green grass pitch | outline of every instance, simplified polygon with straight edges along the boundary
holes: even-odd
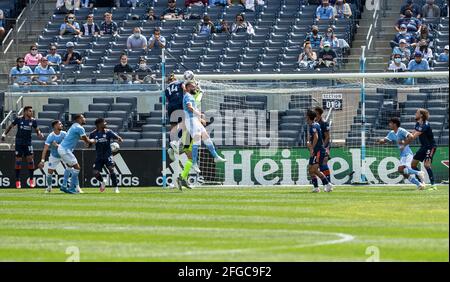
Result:
[[[96,189],[85,189],[86,194],[74,195],[63,194],[57,190],[46,195],[42,189],[0,190],[0,261],[64,261],[73,259],[79,254],[79,261],[362,261],[378,259],[382,261],[449,261],[449,186],[440,186],[438,191],[416,191],[413,186],[360,186],[337,187],[333,193],[312,194],[307,187],[200,188],[182,191],[158,188],[123,188],[121,194],[114,194],[110,188],[103,194]]]

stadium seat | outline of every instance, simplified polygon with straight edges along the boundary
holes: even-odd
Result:
[[[43,118],[55,120],[59,120],[61,116],[61,113],[56,111],[47,111],[43,112],[38,112],[38,118],[41,119]]]
[[[69,112],[69,99],[67,98],[48,98],[48,104],[63,104],[64,106],[64,112]]]
[[[132,104],[132,110],[133,112],[137,112],[137,106],[138,100],[137,102],[137,97],[116,97],[116,103],[128,103]]]
[[[105,112],[103,111],[88,111],[90,112],[85,112],[84,114],[85,118],[104,118],[105,116]]]
[[[136,140],[134,139],[124,139],[121,144],[120,143],[121,148],[132,148],[136,147]]]
[[[48,112],[55,112],[64,113],[65,111],[65,105],[63,104],[46,104],[48,105],[43,105],[43,111]]]
[[[45,144],[44,140],[32,140],[32,144],[33,148],[38,150],[43,149]]]
[[[160,147],[159,140],[155,139],[140,139],[136,141],[136,146],[142,148],[158,148]]]
[[[110,104],[104,103],[99,103],[95,104],[89,104],[88,107],[89,111],[101,111],[105,112],[110,110],[111,106]]]
[[[131,113],[133,110],[133,104],[131,103],[116,103],[111,105],[111,111],[124,111],[128,113]]]
[[[142,132],[142,134],[141,138],[144,139],[154,139],[159,140],[162,138],[162,134],[161,131],[159,132]]]
[[[145,132],[161,132],[161,127],[160,123],[159,125],[149,124],[147,124],[142,126],[142,131]]]
[[[134,132],[128,131],[130,132],[121,132],[120,136],[124,139],[129,139],[136,140],[141,138],[141,134],[140,132],[136,132],[132,131]]]
[[[49,128],[51,127],[51,123],[52,123],[54,119],[44,118],[39,118],[38,120],[37,118],[37,123],[38,127],[49,127]]]

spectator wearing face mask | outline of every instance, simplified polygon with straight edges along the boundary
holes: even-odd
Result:
[[[36,45],[32,45],[30,48],[30,52],[25,55],[25,62],[26,66],[28,66],[32,69],[38,65],[42,57],[42,54],[39,53]]]
[[[16,66],[11,69],[10,73],[10,77],[13,85],[17,86],[22,85],[31,85],[32,79],[31,74],[32,76],[33,72],[30,67],[26,66],[25,65],[25,61],[23,57],[18,57],[16,60]]]
[[[423,57],[423,59],[429,62],[433,59],[433,52],[431,48],[429,48],[427,41],[424,39],[423,39],[416,45],[415,52],[419,52],[422,53]]]
[[[316,19],[317,21],[322,20],[329,20],[333,19],[334,15],[334,10],[332,6],[330,6],[329,1],[330,0],[323,0],[321,5],[318,6],[316,10]]]
[[[388,68],[388,71],[398,72],[402,72],[407,71],[407,69],[406,65],[402,62],[402,58],[400,54],[395,54],[393,59]]]
[[[327,30],[327,31],[322,38],[322,40],[320,46],[323,47],[323,45],[325,42],[329,42],[331,44],[331,48],[337,48],[339,47],[339,43],[338,39],[335,35],[333,29],[334,28],[329,27]]]
[[[344,0],[337,0],[335,5],[334,8],[334,17],[337,19],[344,19],[352,17],[352,13],[350,5]]]
[[[308,41],[310,42],[312,48],[316,48],[320,47],[322,42],[323,38],[319,33],[319,29],[318,26],[313,25],[310,33],[306,35],[305,40],[305,42]]]
[[[337,64],[337,55],[335,51],[331,48],[331,44],[329,42],[325,42],[323,48],[319,51],[318,58],[318,62],[317,67],[335,67]]]
[[[127,49],[130,50],[135,50],[146,49],[147,47],[147,41],[146,37],[141,34],[141,31],[139,27],[135,27],[133,30],[133,34],[128,37],[127,42]]]
[[[413,71],[411,72],[418,71],[426,71],[430,70],[428,61],[424,60],[423,59],[423,55],[420,51],[414,53],[414,59],[411,60],[408,65],[408,71]]]
[[[444,47],[444,51],[440,54],[439,55],[437,61],[440,62],[449,62],[449,45],[447,45]]]
[[[57,48],[56,46],[52,44],[49,48],[49,52],[48,52],[46,57],[48,61],[48,63],[55,71],[59,71],[60,66],[62,62],[62,58],[61,57],[57,52]]]
[[[398,20],[396,26],[395,24],[395,29],[399,32],[400,32],[400,28],[402,25],[406,25],[407,31],[410,32],[415,32],[420,31],[421,25],[421,21],[413,16],[412,11],[410,10],[406,10],[405,12],[405,16],[401,18]]]
[[[198,34],[203,35],[209,35],[216,32],[216,29],[213,23],[208,15],[206,15],[202,18],[204,19],[198,24],[197,29]]]
[[[141,57],[134,71],[135,75],[133,83],[138,84],[144,84],[153,83],[155,80],[156,76],[152,74],[152,71],[150,67],[147,63],[145,58]]]
[[[86,18],[86,23],[84,23],[81,27],[80,32],[81,30],[81,35],[86,36],[97,36],[100,34],[100,30],[98,25],[95,23],[94,22],[94,16],[93,14],[89,14]]]
[[[415,39],[416,42],[420,42],[422,40],[426,40],[430,48],[433,48],[434,42],[434,36],[429,32],[429,28],[425,25],[423,25],[420,31],[420,32],[417,33]],[[417,47],[415,46],[418,44],[414,43],[412,45],[413,47]]]
[[[235,22],[232,26],[231,31],[233,33],[247,33],[253,35],[255,34],[253,27],[250,22],[246,21],[244,15],[242,14],[237,14],[235,18]]]
[[[410,60],[411,56],[411,52],[405,39],[401,39],[399,42],[399,46],[395,47],[393,51],[392,58],[393,60],[394,56],[394,55],[398,54],[401,56],[402,60],[403,63],[408,64]]]
[[[436,5],[434,0],[426,0],[426,4],[422,6],[422,17],[425,18],[435,18],[440,17],[441,13],[439,6]]]
[[[298,62],[300,67],[305,68],[313,69],[315,66],[317,58],[317,55],[311,47],[311,44],[308,42],[307,41],[304,45],[303,52],[299,55]]]
[[[405,4],[401,6],[400,15],[400,17],[404,17],[405,15],[406,10],[410,10],[412,12],[412,16],[417,18],[421,18],[421,7],[414,3],[413,0],[407,0]]]
[[[131,76],[133,72],[133,71],[132,67],[128,64],[128,57],[125,53],[120,56],[120,63],[115,66],[114,69],[114,73],[116,80],[120,83],[131,84],[132,82]]]
[[[160,49],[165,48],[166,44],[166,39],[165,37],[161,35],[161,31],[159,27],[155,27],[157,28],[154,28],[153,34],[150,38],[148,42],[149,42],[149,49],[151,50],[156,49]]]
[[[43,57],[41,60],[39,65],[35,68],[34,72],[37,76],[33,77],[33,83],[39,85],[57,85],[57,78],[55,70],[50,66],[49,67],[48,61],[46,57]]]
[[[68,14],[65,18],[64,22],[60,27],[60,34],[61,36],[66,35],[78,35],[81,33],[79,24],[75,21],[75,17],[74,14]]]
[[[404,39],[408,45],[414,43],[415,39],[413,35],[407,31],[407,28],[405,24],[402,24],[400,27],[400,31],[396,34],[394,38],[390,43],[391,48],[394,48],[398,46],[399,44],[400,40]]]

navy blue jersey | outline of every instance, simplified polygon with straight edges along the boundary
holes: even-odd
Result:
[[[24,145],[31,146],[32,136],[32,130],[33,128],[37,129],[37,123],[35,119],[34,118],[28,119],[27,119],[23,117],[17,117],[13,122],[12,124],[16,126],[17,126],[16,138],[15,143],[16,141],[16,145]]]
[[[314,134],[317,133],[318,135],[318,140],[316,145],[313,150],[316,152],[323,149],[323,137],[320,125],[316,122],[315,122],[309,127],[310,143],[312,144],[314,140]]]
[[[419,140],[420,142],[422,147],[431,148],[436,146],[433,133],[430,125],[427,120],[425,123],[421,124],[418,121],[415,126],[415,130],[423,133],[419,136]]]
[[[323,139],[324,142],[325,137],[325,133],[329,132],[330,130],[329,123],[325,121],[322,119],[317,123],[319,123]],[[323,144],[325,148],[329,146],[329,141],[327,144]]]
[[[168,109],[172,110],[173,111],[178,109],[182,110],[183,108],[183,86],[182,88],[183,82],[179,81],[176,81],[170,84],[169,84],[165,91],[166,99],[167,99]]]
[[[95,139],[96,141],[96,153],[97,159],[107,159],[111,157],[112,153],[110,143],[111,145],[112,140],[118,139],[118,135],[114,132],[108,129],[104,130],[106,131],[102,131],[94,130],[89,136],[90,139]]]

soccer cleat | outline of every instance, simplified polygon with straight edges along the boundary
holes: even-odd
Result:
[[[168,152],[168,155],[171,161],[175,161],[175,159],[174,150],[171,148],[169,148],[167,152]]]
[[[76,187],[74,188],[67,189],[67,192],[65,193],[74,194],[79,194],[79,192],[77,188]]]
[[[50,193],[52,191],[52,187],[47,187],[45,191],[45,193]]]
[[[424,183],[419,183],[419,185],[417,187],[418,190],[424,190],[426,186],[425,185]]]
[[[179,177],[178,177],[177,181],[180,191],[182,188],[183,187],[184,187],[188,189],[192,189],[192,188],[187,181]]]
[[[431,187],[426,190],[433,191],[437,190],[437,185],[434,184],[430,186]]]
[[[312,191],[312,193],[320,193],[320,188],[316,187],[318,188],[314,188]]]
[[[193,163],[192,168],[196,173],[200,173],[201,171],[198,165],[199,164],[194,164]]]
[[[419,179],[420,182],[424,184],[425,182],[425,173],[423,171],[419,171],[417,175]]]
[[[332,192],[333,190],[333,185],[331,183],[327,183],[329,184],[325,185],[324,191],[327,192]]]
[[[115,191],[114,189],[115,193],[119,194],[117,193],[120,193],[120,191],[118,187],[115,187]]]
[[[22,181],[18,180],[16,182],[16,189],[21,189],[21,182]]]
[[[215,159],[214,157],[214,162],[217,163],[221,163],[226,162],[226,159],[223,158],[219,156],[218,155]]]
[[[81,194],[85,192],[79,187],[81,186],[77,186],[76,190],[77,188],[77,191]]]
[[[170,144],[171,148],[172,148],[174,153],[177,152],[179,152],[179,143],[176,141],[171,141]]]
[[[100,184],[100,192],[104,192],[106,188],[106,182],[104,179]]]
[[[35,183],[34,179],[29,179],[28,182],[28,184],[31,189],[35,188]]]

